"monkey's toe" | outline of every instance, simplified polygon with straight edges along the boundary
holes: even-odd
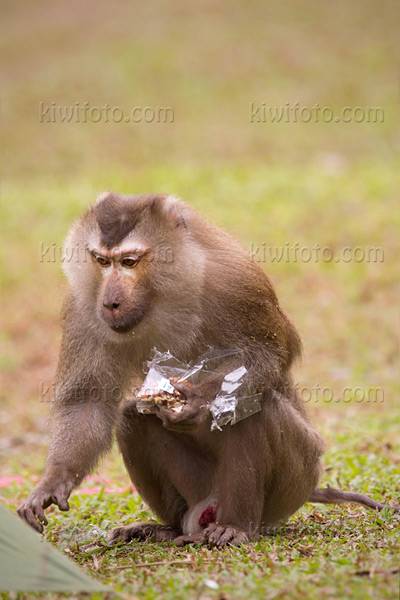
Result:
[[[109,535],[108,538],[109,543],[113,544],[122,543],[126,543],[132,539],[130,533],[130,531],[131,527],[127,526],[129,527],[118,527],[113,529]]]
[[[174,539],[173,538],[173,542],[176,546],[180,547],[191,544],[206,544],[207,542],[206,538],[205,538],[203,533],[197,533],[199,534],[181,535],[179,536]]]
[[[211,547],[215,546],[221,548],[229,544],[234,546],[238,546],[249,541],[248,535],[243,531],[231,526],[222,526],[215,524],[213,524],[205,530],[204,535],[208,539],[208,543]]]
[[[109,536],[109,542],[113,544],[120,543],[127,543],[134,539],[140,541],[144,541],[150,539],[154,536],[154,531],[150,524],[143,523],[139,523],[131,525],[114,528]]]
[[[141,541],[154,541],[158,542],[169,541],[173,541],[180,532],[168,526],[165,526],[154,523],[145,523],[145,522],[114,528],[110,534],[108,539],[111,544],[123,543],[127,543],[132,540]]]

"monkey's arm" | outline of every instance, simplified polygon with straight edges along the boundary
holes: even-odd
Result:
[[[112,441],[112,425],[114,419],[107,404],[90,400],[84,403],[74,404],[63,404],[54,408],[52,417],[53,421],[50,448],[43,475],[38,485],[25,502],[19,507],[18,512],[21,517],[39,532],[43,532],[43,525],[47,525],[47,521],[44,515],[44,510],[52,504],[56,504],[63,511],[69,510],[68,499],[71,492],[95,466],[101,454],[105,453],[110,448]]]
[[[112,429],[117,414],[118,402],[113,400],[114,390],[119,390],[122,379],[120,367],[111,365],[111,357],[107,355],[107,349],[88,331],[84,331],[73,301],[71,299],[64,314],[64,327],[62,343],[56,378],[55,392],[51,410],[51,424],[50,447],[43,475],[38,485],[28,498],[18,509],[19,516],[40,532],[47,523],[43,510],[52,504],[57,504],[61,510],[69,510],[68,499],[71,492],[95,466],[100,456],[110,448],[112,441]]]

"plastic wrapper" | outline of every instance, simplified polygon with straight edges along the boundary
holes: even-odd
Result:
[[[147,362],[147,374],[142,386],[138,392],[136,404],[138,412],[145,414],[154,414],[156,405],[163,405],[175,412],[180,412],[184,408],[186,401],[172,384],[183,382],[188,385],[197,385],[208,382],[218,382],[218,390],[214,399],[208,407],[212,417],[211,430],[219,429],[223,426],[235,423],[261,410],[261,394],[247,395],[247,370],[243,364],[243,352],[239,350],[223,350],[211,348],[198,358],[190,363],[186,363],[179,361],[169,352],[162,353],[154,349],[152,359]]]

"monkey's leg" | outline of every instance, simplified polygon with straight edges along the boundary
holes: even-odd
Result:
[[[245,419],[214,434],[214,440],[217,445],[218,459],[218,468],[216,478],[215,488],[218,492],[216,522],[208,525],[204,533],[209,545],[222,547],[227,544],[238,545],[258,536],[263,506],[265,478],[267,473],[266,448],[265,434],[259,413]]]
[[[154,415],[142,415],[137,413],[134,403],[129,403],[123,409],[117,429],[117,440],[131,479],[141,495],[160,519],[167,525],[168,529],[157,530],[154,523],[145,524],[145,531],[154,537],[161,536],[165,539],[173,539],[181,533],[184,516],[190,506],[195,505],[208,494],[212,484],[212,465],[209,457],[201,453],[190,436],[169,431],[163,427],[161,420]],[[120,527],[115,534],[119,539],[132,538],[132,532],[135,538],[143,539],[143,522],[135,530],[129,525],[124,533]]]
[[[324,448],[322,437],[313,428],[300,411],[294,406],[291,398],[280,396],[268,403],[263,414],[264,422],[264,429],[267,440],[267,449],[265,457],[268,468],[268,475],[265,480],[264,502],[261,526],[261,534],[280,526],[308,500],[319,481],[321,469],[319,460]]]
[[[45,469],[40,481],[29,497],[18,509],[19,516],[39,532],[43,532],[43,525],[47,525],[47,521],[43,511],[54,502],[62,511],[69,511],[68,498],[71,492],[94,467],[100,455],[106,452],[111,446],[113,416],[105,405],[99,402],[86,402],[76,405],[71,401],[69,405],[67,395],[52,406],[53,420],[51,442]]]
[[[343,491],[330,488],[318,488],[313,492],[308,501],[310,502],[330,504],[354,503],[362,505],[372,509],[381,511],[385,506],[389,509],[394,511],[395,514],[400,514],[400,508],[386,505],[374,500],[363,494]]]

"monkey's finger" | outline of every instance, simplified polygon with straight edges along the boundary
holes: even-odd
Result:
[[[168,429],[177,430],[184,432],[190,432],[196,425],[195,420],[197,413],[188,408],[184,408],[181,413],[173,413],[164,406],[156,406],[156,414],[163,422],[164,427]]]
[[[34,529],[40,533],[44,532],[43,531],[43,525],[37,520],[32,508],[25,507],[25,508],[21,507],[18,511],[19,516],[28,524]]]
[[[111,531],[111,532],[107,537],[107,541],[111,544],[116,544],[121,541],[122,541],[120,532],[121,528],[116,528]]]
[[[17,511],[20,518],[28,524],[35,529],[39,531],[40,524],[37,522],[32,510],[23,505],[19,507]]]
[[[224,532],[220,537],[217,543],[215,544],[219,547],[222,547],[226,545],[234,539],[236,534],[236,530],[234,528],[228,527],[227,527]]]
[[[44,512],[41,516],[37,515],[37,517],[41,523],[45,526],[49,525],[48,524],[48,521],[44,514]]]
[[[214,546],[217,545],[218,541],[225,531],[225,527],[221,526],[217,526],[214,532],[209,535],[208,538],[208,542],[210,546]]]
[[[124,527],[118,527],[112,530],[108,537],[108,541],[110,544],[125,543],[129,542],[132,538],[131,531],[132,528],[128,526]]]
[[[155,541],[158,542],[170,542],[174,540],[177,536],[178,531],[173,529],[173,528],[166,526],[165,527],[161,526],[157,526],[155,530]]]
[[[46,526],[48,522],[44,514],[44,510],[42,505],[40,503],[36,503],[33,507],[33,512],[37,520],[42,523]]]
[[[158,528],[161,527],[151,523],[139,523],[141,522],[131,525],[114,528],[108,537],[109,543],[114,544],[119,542],[126,543],[132,540],[145,541],[151,540],[162,541],[165,540],[156,540],[156,533]]]
[[[235,536],[233,538],[230,542],[230,545],[233,546],[237,547],[243,544],[245,544],[249,542],[249,538],[247,534],[244,532],[235,532]]]
[[[188,385],[188,384],[176,382],[172,382],[172,384],[177,391],[186,399],[187,399],[187,397],[190,393],[191,391],[193,394],[193,387]]]
[[[220,548],[229,544],[234,546],[238,546],[249,541],[249,539],[246,533],[242,531],[238,530],[233,527],[228,527],[216,526],[213,528],[213,532],[208,535],[208,541],[210,546],[216,546]]]
[[[53,498],[52,499],[55,504],[57,504],[58,508],[62,511],[69,511],[70,508],[65,491],[62,490],[55,493]]]
[[[57,499],[57,504],[60,510],[63,511],[69,511],[70,509],[70,507],[68,501],[65,499],[59,499],[58,501]]]
[[[206,529],[204,529],[203,534],[205,538],[208,538],[211,533],[215,531],[215,529],[219,526],[214,522],[208,525]]]
[[[187,540],[187,536],[179,536],[173,540],[173,542],[176,546],[181,547],[191,542]]]
[[[202,533],[199,534],[187,535],[183,535],[179,536],[173,540],[173,542],[176,546],[181,547],[185,545],[192,544],[192,543],[203,544],[206,542]]]
[[[171,414],[169,410],[164,406],[157,406],[156,404],[155,409],[155,414],[161,418],[164,422],[164,420],[169,421],[171,420]]]

